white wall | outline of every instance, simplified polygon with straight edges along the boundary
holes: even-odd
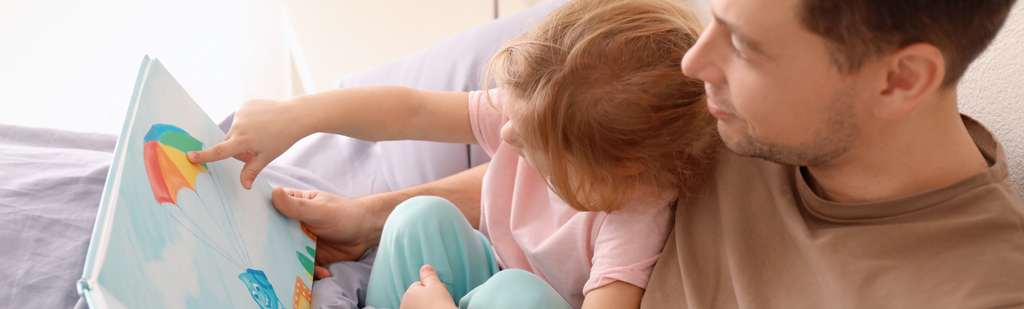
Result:
[[[1008,20],[994,42],[971,66],[959,85],[958,98],[961,112],[978,120],[994,133],[1003,146],[1009,164],[1012,180],[1019,194],[1024,195],[1024,1],[1018,1],[1012,11]]]
[[[110,0],[73,1],[0,0],[0,123],[8,124],[116,134],[120,132],[143,56],[147,54],[160,60],[214,121],[219,121],[239,107],[246,98],[287,98],[287,53],[282,25],[284,8],[279,0],[192,0],[158,1]]]

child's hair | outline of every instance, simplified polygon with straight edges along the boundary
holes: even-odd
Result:
[[[545,168],[535,167],[548,177],[548,185],[574,209],[582,211],[615,211],[637,198],[637,194],[655,194],[667,189],[679,189],[680,194],[689,194],[686,189],[702,179],[715,138],[715,119],[707,112],[703,82],[683,76],[680,66],[681,58],[696,41],[703,28],[702,23],[693,10],[673,0],[573,0],[552,12],[526,33],[505,43],[491,61],[484,79],[484,89],[488,89],[492,78],[503,90],[507,104],[517,104],[524,111],[516,126],[524,146],[544,156]]]

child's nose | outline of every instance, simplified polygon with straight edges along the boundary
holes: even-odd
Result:
[[[507,143],[516,148],[521,148],[519,137],[514,127],[511,122],[507,122],[502,128],[500,134],[501,132],[501,138]]]

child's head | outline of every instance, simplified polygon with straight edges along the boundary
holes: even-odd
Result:
[[[635,198],[666,190],[685,189],[693,180],[714,137],[715,119],[707,112],[703,82],[683,76],[679,65],[684,54],[696,41],[703,25],[693,11],[672,0],[573,0],[552,12],[526,33],[507,42],[492,60],[484,84],[493,79],[503,90],[507,114],[512,118],[502,131],[502,136],[535,168],[547,177],[550,187],[574,209],[586,211],[615,211]]]

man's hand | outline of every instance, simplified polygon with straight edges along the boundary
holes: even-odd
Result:
[[[421,281],[413,283],[405,293],[403,297],[400,309],[449,309],[456,308],[454,302],[445,285],[439,279],[434,269],[429,265],[424,265],[420,271]]]
[[[387,215],[377,211],[372,202],[366,199],[351,199],[319,191],[309,191],[276,187],[273,191],[272,200],[275,208],[284,215],[304,222],[311,233],[317,236],[317,243],[314,275],[318,278],[329,276],[328,271],[320,266],[341,261],[353,261],[359,259],[367,249],[378,244],[380,239],[381,228]]]

